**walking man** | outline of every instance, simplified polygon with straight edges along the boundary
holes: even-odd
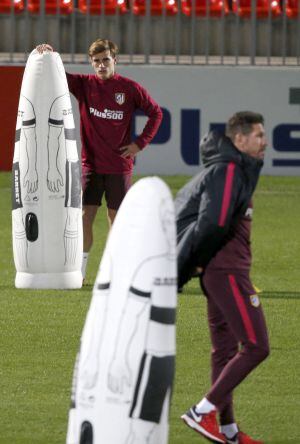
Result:
[[[190,427],[212,442],[232,444],[263,444],[239,430],[235,418],[233,406],[233,391],[269,354],[268,334],[261,304],[249,277],[251,264],[250,236],[252,211],[252,196],[257,184],[267,144],[264,127],[264,118],[259,114],[248,111],[235,113],[227,123],[225,136],[212,132],[205,136],[201,142],[201,153],[204,169],[180,190],[175,201],[177,224],[178,262],[179,289],[193,276],[199,275],[201,286],[207,301],[208,322],[212,344],[211,361],[212,369],[211,373],[212,385],[203,398],[182,416],[183,421]],[[219,415],[220,427],[217,421],[217,413]]]

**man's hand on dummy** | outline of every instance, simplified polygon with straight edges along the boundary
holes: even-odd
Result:
[[[44,44],[39,44],[41,45],[36,46],[36,50],[41,54],[48,51],[53,52],[53,47],[50,45],[46,43],[42,43]]]
[[[120,148],[122,158],[129,158],[133,159],[140,150],[140,149],[136,143],[133,142],[128,145],[124,146]]]

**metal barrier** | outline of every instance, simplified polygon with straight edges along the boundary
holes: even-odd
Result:
[[[180,64],[279,65],[295,66],[300,64],[300,0],[0,0],[0,63],[22,63],[26,61],[28,53],[40,42],[49,42],[59,52],[66,63],[88,63],[87,50],[91,42],[100,37],[111,39],[117,43],[120,49],[119,63],[128,64]]]

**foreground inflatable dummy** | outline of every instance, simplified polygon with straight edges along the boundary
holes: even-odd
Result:
[[[142,179],[135,184],[126,195],[115,220],[102,258],[82,336],[73,378],[72,397],[67,436],[67,444],[166,444],[168,440],[168,415],[174,375],[175,353],[175,314],[177,301],[174,209],[171,194],[165,183],[157,177]]]
[[[74,123],[71,103],[64,69],[59,53],[49,53],[39,54],[35,49],[28,58],[22,84],[18,110],[12,174],[13,181],[12,198],[12,227],[13,247],[16,275],[15,284],[17,288],[80,288],[82,284],[81,268],[82,252],[81,186],[80,175],[80,167],[76,144]]]

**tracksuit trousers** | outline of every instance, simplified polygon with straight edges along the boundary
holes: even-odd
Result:
[[[266,324],[262,308],[258,297],[251,283],[248,272],[234,270],[233,272],[207,268],[201,278],[201,285],[207,299],[208,321],[212,345],[211,360],[212,371],[211,376],[213,384],[205,397],[218,408],[221,425],[235,423],[233,409],[233,391],[255,367],[259,365],[269,354],[269,344]]]

